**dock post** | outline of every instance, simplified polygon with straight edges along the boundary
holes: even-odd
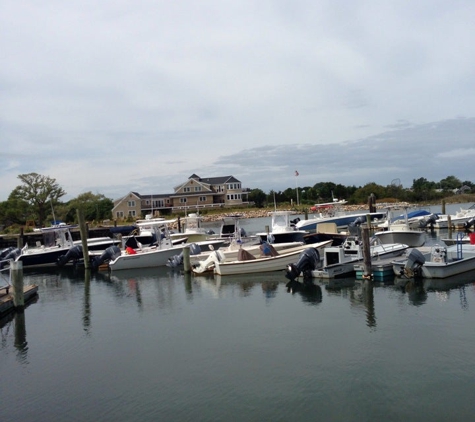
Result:
[[[449,215],[448,214],[447,219],[448,233],[450,239],[452,236],[452,227],[451,216]]]
[[[13,287],[13,304],[16,309],[20,311],[24,309],[24,297],[23,274],[23,265],[22,261],[11,261],[10,266],[10,274],[11,280]]]
[[[446,203],[445,199],[442,199],[442,203],[441,214],[446,214]]]
[[[363,279],[367,280],[372,278],[371,277],[371,257],[369,237],[369,228],[365,227],[362,231],[363,253],[363,258],[364,270]]]
[[[22,249],[24,245],[24,230],[22,226],[20,229],[20,232],[18,236],[17,243],[17,247],[20,249]]]
[[[185,273],[189,273],[191,272],[190,253],[190,248],[189,246],[185,246],[183,249],[183,257],[184,271]]]
[[[88,247],[87,242],[87,228],[85,223],[83,211],[81,209],[77,209],[77,213],[80,231],[80,233],[82,244],[84,262],[84,266],[87,271],[90,267],[90,264]]]

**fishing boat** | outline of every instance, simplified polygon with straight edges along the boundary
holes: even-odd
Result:
[[[342,245],[336,246],[328,246],[323,251],[323,262],[321,267],[311,271],[311,275],[315,278],[321,278],[326,279],[350,275],[355,273],[355,264],[363,262],[363,252],[361,240],[356,236],[348,236],[347,240]],[[375,261],[382,258],[395,257],[402,255],[404,251],[408,249],[407,245],[401,243],[387,244],[381,244],[377,239],[373,239],[370,245],[370,257]],[[295,275],[289,274],[288,278],[296,277]],[[300,274],[297,267],[297,275]]]
[[[221,254],[219,250],[211,254],[207,260],[191,270],[195,273],[200,274],[206,271],[211,271],[222,276],[226,275],[247,274],[284,270],[288,264],[294,262],[304,249],[312,248],[321,252],[325,246],[331,243],[331,240],[310,245],[305,244],[292,248],[287,249],[278,253],[274,253],[270,256],[257,258],[247,253],[242,249],[237,260],[233,261],[226,260],[224,254]]]
[[[470,271],[475,269],[475,245],[458,242],[454,245],[448,246],[437,244],[425,249],[419,248],[412,249],[405,259],[393,260],[393,270],[396,276],[411,278],[416,278],[441,279],[450,277]]]
[[[183,248],[191,244],[185,242],[179,243],[174,243],[170,236],[169,225],[173,220],[164,220],[153,224],[157,241],[151,246],[144,246],[137,242],[134,242],[134,238],[128,239],[123,250],[117,247],[110,247],[99,257],[93,260],[93,267],[98,268],[107,262],[108,268],[112,271],[140,268],[148,268],[166,266],[169,259],[182,252]],[[217,249],[223,245],[225,241],[218,239],[211,239],[193,243],[203,250],[213,249]]]
[[[275,211],[270,213],[271,217],[271,227],[269,231],[261,232],[256,234],[262,242],[267,242],[272,244],[286,242],[304,242],[304,236],[309,233],[304,230],[297,229],[296,222],[291,220],[292,212],[284,210],[285,211]]]
[[[315,213],[313,218],[298,221],[296,224],[296,229],[312,232],[316,230],[317,224],[326,223],[335,223],[338,229],[345,229],[358,218],[367,218],[367,215],[373,222],[382,222],[386,215],[386,211],[376,212],[370,212],[348,213],[344,211],[343,206],[348,202],[344,200],[338,200],[336,201],[316,204],[310,209]]]

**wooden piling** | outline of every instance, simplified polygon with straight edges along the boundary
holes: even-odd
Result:
[[[22,226],[20,229],[20,232],[18,236],[17,243],[17,247],[20,249],[22,249],[24,245],[24,230]]]
[[[446,202],[444,198],[442,201],[442,205],[441,214],[446,214]]]
[[[366,279],[371,279],[371,268],[372,263],[371,262],[371,256],[369,236],[369,228],[365,226],[362,230],[363,253],[363,263],[364,271],[363,278]]]
[[[25,300],[24,299],[23,273],[23,265],[22,261],[12,261],[10,264],[10,274],[11,280],[13,287],[13,304],[14,308],[20,311],[24,309]]]
[[[87,229],[84,217],[84,215],[81,209],[78,209],[77,212],[78,219],[80,231],[83,253],[84,262],[84,266],[86,270],[90,269],[90,262],[87,241],[88,236],[87,235]]]
[[[190,248],[189,246],[185,246],[183,249],[183,257],[184,271],[185,273],[189,273],[191,272],[190,253]]]
[[[452,227],[451,216],[449,215],[448,214],[447,219],[448,233],[450,239],[452,236]]]

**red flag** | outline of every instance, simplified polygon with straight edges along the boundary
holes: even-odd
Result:
[[[299,176],[299,175],[298,171],[295,171],[295,176]]]

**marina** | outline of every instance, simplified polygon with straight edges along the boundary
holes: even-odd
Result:
[[[11,312],[0,319],[1,346],[2,412],[9,419],[62,421],[66,419],[107,421],[244,420],[248,421],[279,420],[397,421],[472,420],[475,414],[471,401],[475,380],[475,339],[472,328],[475,324],[475,272],[471,271],[446,280],[401,281],[396,277],[370,282],[353,277],[317,281],[311,286],[289,282],[283,271],[227,276],[212,274],[193,275],[167,266],[110,272],[85,272],[82,268],[24,269],[23,284],[37,286],[37,299],[22,312]],[[255,233],[270,220],[241,221],[248,233]],[[436,244],[448,232],[427,232],[428,244]]]

